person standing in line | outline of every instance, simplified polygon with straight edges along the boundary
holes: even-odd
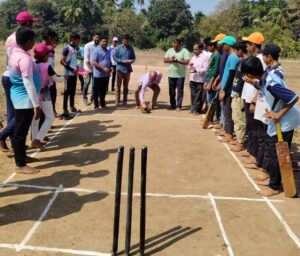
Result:
[[[36,65],[28,51],[33,48],[34,44],[35,33],[30,28],[20,27],[16,33],[16,38],[17,46],[13,48],[9,62],[9,74],[12,85],[11,90],[11,98],[15,111],[15,124],[14,135],[12,141],[16,166],[16,171],[20,173],[30,174],[34,174],[40,171],[27,165],[26,152],[26,138],[33,118],[36,120],[40,119],[41,111],[39,103],[40,77],[38,66]]]
[[[201,113],[202,105],[203,105],[202,98],[202,94],[204,82],[205,73],[207,69],[208,65],[208,61],[207,56],[203,51],[204,47],[204,44],[200,43],[195,43],[193,47],[194,56],[192,58],[189,64],[190,79],[191,101],[191,108],[190,113],[191,113],[195,115],[199,115]]]
[[[176,109],[177,111],[181,111],[184,94],[184,86],[186,70],[186,67],[189,63],[190,55],[187,49],[186,49],[181,46],[181,42],[177,37],[173,41],[173,47],[169,49],[166,53],[164,59],[164,63],[169,63],[169,72],[168,77],[169,87],[170,105],[169,109],[172,110]],[[176,88],[177,90],[177,100],[176,97]]]
[[[7,145],[6,140],[9,136],[10,140],[12,140],[14,132],[15,124],[15,112],[13,104],[11,100],[10,91],[12,86],[9,75],[9,69],[8,65],[13,48],[17,46],[16,39],[16,32],[13,32],[7,39],[5,43],[6,53],[6,65],[7,63],[6,69],[2,77],[2,85],[3,85],[6,97],[7,119],[7,125],[0,133],[0,151],[5,152],[9,152],[10,150]],[[24,27],[32,29],[34,23],[40,20],[31,16],[29,12],[25,11],[21,11],[16,17],[17,24],[21,27]]]
[[[128,89],[130,78],[131,73],[133,72],[131,63],[135,63],[134,62],[136,58],[135,53],[133,48],[129,43],[130,39],[130,35],[123,35],[122,40],[122,45],[121,45],[116,48],[115,57],[114,61],[115,60],[117,64],[116,68],[117,74],[116,100],[116,106],[119,106],[120,102],[120,99],[121,87],[123,81],[123,105],[125,106],[127,105]]]
[[[136,108],[141,108],[141,110],[145,109],[147,107],[145,103],[145,93],[147,88],[149,88],[153,91],[153,95],[151,103],[148,109],[151,110],[155,107],[156,107],[157,101],[160,91],[160,83],[162,78],[162,74],[160,72],[156,71],[151,71],[141,76],[139,81],[137,89],[135,90],[135,94]]]
[[[112,93],[115,89],[116,72],[116,68],[117,62],[113,59],[115,59],[115,52],[118,45],[118,37],[113,37],[112,44],[112,45],[108,47],[109,50],[111,55],[112,69],[113,69],[112,73],[111,88]],[[108,91],[108,88],[107,89]]]
[[[95,48],[99,45],[100,35],[100,33],[97,33],[97,32],[93,34],[93,38],[92,41],[84,45],[84,69],[89,72],[88,73],[87,77],[84,79],[83,94],[83,103],[86,105],[90,105],[87,95],[88,95],[88,91],[90,83],[92,82],[91,98],[90,101],[93,102],[93,73],[92,60],[91,62],[93,52]]]
[[[107,40],[108,40],[107,36],[101,36],[99,45],[95,48],[92,57],[93,72],[94,82],[94,106],[95,110],[101,110],[101,109],[106,107],[105,97],[106,95],[106,89],[107,87],[109,82],[109,78],[111,74],[111,57],[110,52],[107,48]],[[100,99],[100,107],[99,104],[99,97]]]
[[[63,49],[62,55],[60,63],[64,66],[64,74],[67,78],[66,79],[64,91],[63,106],[63,110],[62,119],[67,120],[71,118],[69,114],[68,107],[68,100],[70,100],[70,110],[74,113],[78,111],[75,107],[75,97],[77,78],[77,56],[78,46],[80,42],[80,35],[75,32],[72,32],[70,36],[69,44]]]

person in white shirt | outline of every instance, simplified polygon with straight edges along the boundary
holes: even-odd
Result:
[[[92,63],[91,58],[92,60],[92,54],[95,48],[99,45],[100,37],[100,33],[94,33],[92,41],[84,45],[84,68],[87,72],[88,70],[88,76],[84,79],[83,94],[83,103],[86,105],[90,105],[89,101],[88,103],[88,98],[87,96],[90,82],[92,81],[92,88],[91,103],[93,100],[93,76],[93,72]]]
[[[188,68],[188,69],[190,73],[190,79],[191,101],[191,108],[190,113],[197,115],[200,114],[202,107],[204,103],[202,99],[203,88],[205,73],[207,69],[208,65],[208,62],[207,55],[203,52],[204,46],[202,43],[198,43],[194,44],[193,49],[194,55],[190,61]]]
[[[118,45],[118,37],[113,37],[112,41],[112,45],[108,47],[109,52],[110,50],[111,58],[112,67],[113,69],[112,74],[111,91],[114,91],[115,89],[116,72],[116,68],[117,62],[115,60],[115,51]],[[107,90],[108,92],[108,87]]]
[[[147,107],[145,101],[145,93],[147,88],[149,88],[153,90],[153,95],[151,103],[149,107],[150,110],[154,108],[156,106],[158,95],[159,97],[160,89],[160,83],[162,78],[162,74],[158,71],[151,71],[142,75],[139,81],[137,89],[136,88],[135,93],[136,107],[139,108],[145,109]]]

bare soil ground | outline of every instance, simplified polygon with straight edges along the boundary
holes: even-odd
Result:
[[[226,145],[220,143],[212,131],[200,129],[200,118],[188,114],[189,98],[188,82],[185,91],[184,110],[180,112],[168,111],[167,66],[162,63],[163,54],[149,52],[138,54],[130,84],[129,107],[114,108],[114,94],[108,93],[108,109],[95,113],[92,106],[88,107],[83,106],[80,94],[76,96],[76,105],[84,111],[70,122],[55,120],[55,127],[50,135],[55,137],[44,152],[38,152],[32,149],[27,152],[41,160],[32,165],[40,169],[41,173],[37,175],[28,175],[14,174],[14,162],[11,155],[0,154],[0,183],[8,182],[7,186],[0,188],[0,256],[75,255],[105,255],[111,252],[112,240],[115,182],[117,157],[117,149],[119,145],[125,145],[125,155],[122,191],[126,194],[122,195],[119,252],[124,256],[128,156],[130,146],[136,147],[136,154],[134,188],[132,249],[133,255],[138,255],[139,233],[140,150],[143,144],[148,146],[146,255],[199,256],[241,255],[246,256],[258,255],[287,256],[300,255],[300,225],[299,216],[300,208],[299,199],[288,199],[281,194],[270,199],[263,198],[255,194],[258,188],[250,181],[258,172],[245,169],[236,155],[230,153]],[[164,75],[158,109],[147,115],[134,108],[133,91],[140,76],[146,70],[159,69]],[[282,61],[290,87],[299,93],[299,62]],[[296,156],[300,139],[297,131],[294,142],[294,149]],[[3,95],[1,94],[1,114],[5,113]],[[62,98],[59,94],[57,106],[61,112]],[[152,92],[148,90],[146,99],[150,100]],[[0,63],[4,63],[2,50]],[[62,89],[62,83],[57,87]]]

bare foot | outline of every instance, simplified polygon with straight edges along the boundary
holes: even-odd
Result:
[[[232,145],[233,145],[233,146],[238,144],[239,143],[235,140],[237,139],[233,139],[232,141],[227,144]]]
[[[31,146],[34,148],[44,149],[44,144],[40,142],[42,141],[36,139],[32,141]]]
[[[267,179],[263,181],[256,181],[255,180],[256,184],[264,186],[268,186],[269,184],[269,179]]]
[[[250,156],[246,158],[242,161],[244,161],[244,163],[248,164],[252,164],[256,163],[256,158],[251,155]]]
[[[7,145],[5,140],[0,140],[0,151],[5,152],[5,153],[10,152],[10,150]]]
[[[252,164],[247,164],[246,163],[245,168],[258,170],[260,168],[254,163],[250,163]]]
[[[256,181],[264,181],[268,179],[269,179],[269,174],[263,171],[263,172],[257,175],[254,179]]]
[[[226,143],[231,142],[233,141],[232,136],[232,135],[226,133],[224,137],[221,139],[219,140]]]
[[[264,188],[260,191],[257,191],[256,193],[261,195],[264,196],[268,197],[270,196],[277,195],[281,192],[280,191],[271,189],[270,187],[266,187]]]
[[[222,125],[218,124],[217,124],[212,127],[215,129],[222,129]]]
[[[32,167],[25,165],[27,166],[20,167],[16,167],[16,172],[22,174],[36,174],[40,172],[38,169]]]
[[[244,150],[243,144],[241,144],[237,143],[235,146],[230,148],[231,151],[234,152],[240,152]]]
[[[225,136],[226,134],[226,132],[225,131],[221,129],[222,130],[216,131],[215,130],[215,134],[218,136]]]
[[[244,150],[238,153],[238,155],[242,157],[247,157],[251,156],[249,152],[246,150]]]

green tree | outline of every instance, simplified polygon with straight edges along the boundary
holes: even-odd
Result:
[[[157,37],[159,39],[163,39],[172,36],[176,36],[180,34],[183,30],[187,29],[191,29],[192,23],[193,18],[190,10],[190,6],[187,4],[185,0],[151,0],[148,11],[148,18],[150,26],[156,31]]]

